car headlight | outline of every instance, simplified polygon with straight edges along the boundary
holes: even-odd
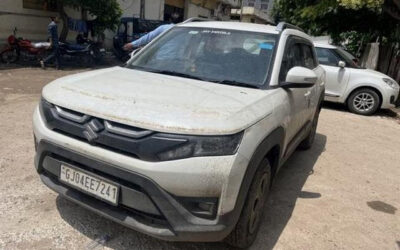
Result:
[[[398,86],[397,82],[389,78],[383,78],[382,80],[391,87],[393,88],[397,88]]]
[[[243,132],[232,135],[218,136],[188,136],[185,138],[189,141],[171,150],[159,153],[158,155],[159,159],[163,161],[170,160],[187,158],[191,157],[208,156],[213,156],[232,155],[236,153],[242,138]]]

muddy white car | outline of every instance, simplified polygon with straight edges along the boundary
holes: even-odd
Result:
[[[399,105],[399,85],[395,80],[384,74],[373,70],[360,68],[354,61],[354,57],[342,48],[333,45],[320,43],[314,43],[320,65],[326,70],[326,85],[325,100],[328,101],[346,104],[348,108],[351,112],[363,115],[371,115],[381,108],[386,109],[392,108]]]
[[[254,241],[260,224],[264,204],[271,184],[279,169],[296,148],[310,149],[315,136],[324,88],[324,70],[319,66],[310,37],[294,26],[282,23],[276,27],[256,24],[221,22],[193,22],[175,26],[135,54],[125,67],[116,67],[87,72],[61,78],[49,84],[43,89],[41,101],[34,114],[33,121],[36,149],[35,166],[44,184],[65,197],[103,216],[136,230],[162,239],[176,241],[216,241],[225,240],[233,246],[247,247]]]

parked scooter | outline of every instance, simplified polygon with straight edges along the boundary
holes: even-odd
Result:
[[[100,44],[92,41],[83,37],[80,33],[76,38],[77,42],[76,44],[65,43],[59,42],[59,48],[60,54],[63,58],[63,60],[74,60],[79,59],[79,61],[88,66],[99,63],[105,55],[105,49],[101,48]]]
[[[0,57],[2,62],[7,63],[15,63],[21,59],[24,61],[39,61],[43,58],[48,54],[47,49],[51,43],[45,42],[37,43],[33,43],[29,40],[21,38],[17,38],[17,28],[15,28],[12,35],[7,38],[8,44],[0,53]]]

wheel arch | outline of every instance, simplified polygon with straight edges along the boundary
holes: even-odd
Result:
[[[241,183],[235,206],[233,210],[232,218],[235,223],[232,223],[232,229],[236,224],[242,211],[251,184],[256,172],[262,161],[266,158],[268,159],[271,166],[271,175],[272,181],[277,172],[278,172],[283,153],[282,154],[285,132],[284,127],[278,127],[266,136],[263,141],[259,144],[251,157],[245,173]]]
[[[344,103],[347,105],[350,97],[353,93],[361,89],[369,89],[374,91],[378,94],[379,98],[379,107],[380,109],[383,102],[383,96],[382,91],[377,88],[378,87],[373,86],[370,84],[366,84],[364,85],[360,85],[356,87],[350,91],[349,92],[346,97]]]

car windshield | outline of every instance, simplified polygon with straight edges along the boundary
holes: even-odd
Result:
[[[272,64],[272,56],[276,46],[277,35],[271,34],[232,30],[205,28],[175,27],[158,39],[143,51],[139,53],[136,57],[127,67],[129,68],[170,75],[215,82],[221,84],[225,84],[248,87],[258,88],[265,83]]]

